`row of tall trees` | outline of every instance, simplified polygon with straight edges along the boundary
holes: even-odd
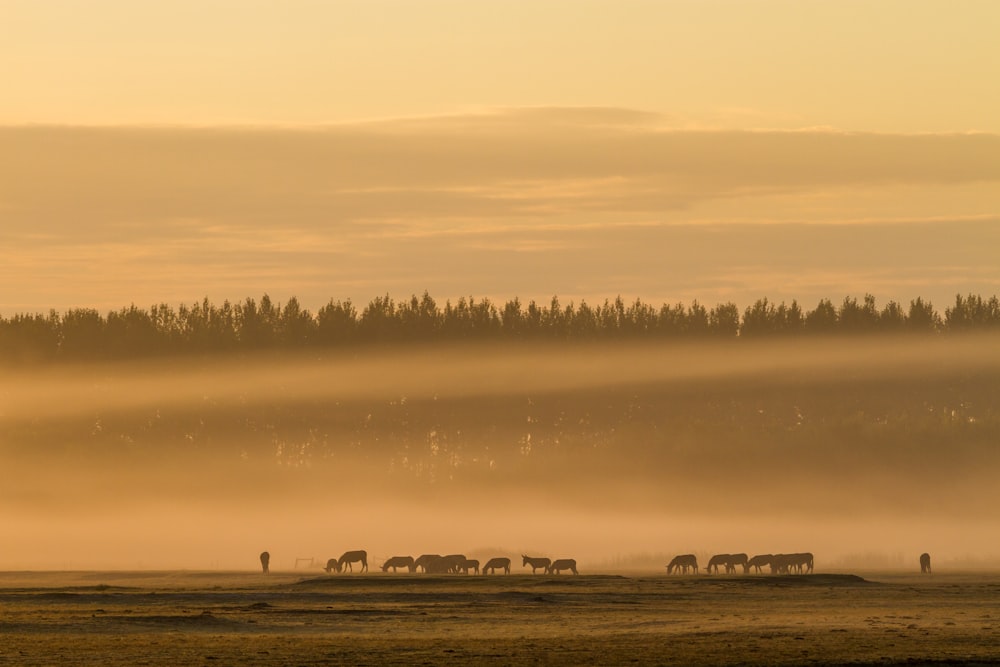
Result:
[[[861,302],[849,296],[838,306],[823,298],[813,310],[803,310],[797,302],[775,304],[764,297],[741,312],[733,302],[709,308],[699,303],[654,306],[638,300],[626,302],[619,298],[593,306],[584,301],[563,306],[556,296],[546,305],[514,299],[499,306],[488,299],[463,298],[440,306],[427,292],[404,301],[379,296],[359,311],[351,301],[331,301],[314,314],[302,307],[294,296],[286,304],[274,303],[268,296],[215,306],[208,299],[176,309],[162,303],[147,310],[132,306],[102,315],[95,309],[73,309],[61,314],[20,314],[0,319],[0,361],[17,362],[147,357],[161,355],[391,343],[464,340],[562,340],[708,338],[727,339],[820,334],[859,334],[881,332],[956,332],[974,330],[1000,330],[1000,300],[960,294],[941,316],[929,302],[917,297],[906,307],[891,301],[879,309],[873,296],[867,294]]]

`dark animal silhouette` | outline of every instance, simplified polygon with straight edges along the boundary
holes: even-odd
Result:
[[[756,573],[760,573],[763,566],[770,566],[773,556],[769,553],[764,555],[755,555],[754,557],[750,558],[746,567],[746,571],[749,571],[750,566],[754,568]]]
[[[428,572],[427,565],[437,559],[443,558],[442,556],[435,554],[424,554],[415,559],[414,564],[415,568],[421,568],[426,573]]]
[[[744,575],[745,574],[749,573],[750,566],[747,554],[743,553],[736,554],[731,554],[727,567],[727,571],[734,574],[736,570],[736,566],[742,566]]]
[[[729,568],[730,554],[718,554],[712,556],[705,567],[705,572],[709,574],[718,573],[720,564],[724,567],[727,574],[729,573]]]
[[[463,563],[460,568],[463,573],[467,575],[469,574],[469,570],[473,570],[475,574],[479,575],[480,571],[479,564],[480,566],[480,561],[475,559],[465,559]]]
[[[530,557],[522,554],[523,562],[522,567],[531,565],[533,574],[535,574],[537,569],[541,569],[545,572],[551,564],[551,559],[543,557]]]
[[[792,565],[792,556],[787,554],[773,554],[771,560],[770,564],[771,574],[790,574]]]
[[[667,574],[673,574],[675,570],[679,573],[687,573],[690,567],[695,575],[698,571],[698,567],[696,557],[690,553],[685,555],[679,555],[673,558],[671,562],[667,566]]]
[[[454,572],[454,561],[444,556],[436,555],[430,555],[425,561],[422,566],[426,574],[449,574]]]
[[[570,570],[575,575],[579,575],[576,566],[577,564],[575,559],[557,559],[550,564],[546,569],[546,574],[560,574],[562,570]]]
[[[501,557],[493,558],[486,562],[482,569],[482,574],[485,575],[489,573],[495,574],[496,569],[500,568],[504,570],[505,574],[510,574],[511,561],[509,558]]]
[[[922,553],[919,558],[920,567],[923,574],[927,574],[931,573],[931,569],[930,556],[928,553]]]
[[[346,551],[338,560],[338,572],[343,570],[345,564],[353,572],[352,562],[360,562],[362,566],[360,572],[368,572],[367,553],[365,550],[357,550],[355,551]]]
[[[416,569],[415,560],[410,556],[394,556],[385,561],[381,567],[383,572],[387,572],[390,566],[395,574],[397,568],[404,567],[408,568],[409,572],[413,573]]]
[[[269,574],[269,566],[270,556],[269,552],[265,551],[259,555],[262,568],[264,574]]]
[[[328,574],[332,571],[341,572],[341,566],[337,559],[332,558],[328,560],[324,569]]]
[[[451,554],[441,557],[444,559],[446,566],[446,572],[452,574],[457,574],[462,570],[467,558],[462,554]]]
[[[800,574],[813,572],[814,558],[812,553],[806,552],[805,553],[785,554],[776,554],[772,555],[770,565],[772,574]]]
[[[804,572],[809,573],[813,573],[814,565],[814,558],[813,554],[809,552],[792,554],[793,564],[800,574]]]

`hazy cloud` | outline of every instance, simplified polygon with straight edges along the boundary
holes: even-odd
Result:
[[[726,295],[782,291],[766,281],[827,266],[864,275],[876,267],[887,271],[920,272],[942,265],[963,265],[956,259],[966,248],[965,267],[984,266],[984,245],[1000,212],[1000,137],[986,134],[910,135],[857,134],[832,131],[754,132],[671,129],[667,117],[614,108],[536,108],[306,128],[0,127],[0,235],[7,276],[21,282],[0,295],[0,308],[81,303],[189,299],[207,293],[233,298],[286,286],[310,304],[337,297],[432,289],[446,296],[476,291],[505,296],[529,293],[603,294],[633,291],[644,297],[696,296],[691,287],[711,281],[720,291],[696,294],[713,302]],[[839,226],[848,221],[866,231],[801,230],[801,222]],[[746,229],[748,223],[780,224],[775,230]],[[998,275],[987,272],[985,285],[996,284]],[[932,226],[948,225],[947,239]],[[886,223],[906,227],[885,232]]]

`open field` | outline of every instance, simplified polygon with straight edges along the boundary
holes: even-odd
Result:
[[[119,572],[0,572],[0,664],[22,665],[261,664],[599,664],[1000,664],[1000,574],[950,573],[922,576],[892,573],[746,577],[638,575],[439,577],[382,574],[303,577],[301,573],[276,573],[167,571]]]

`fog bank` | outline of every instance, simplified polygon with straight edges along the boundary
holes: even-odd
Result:
[[[327,559],[350,549],[368,549],[374,564],[391,555],[429,553],[572,556],[593,568],[642,562],[641,554],[812,551],[827,568],[859,561],[896,563],[897,555],[930,551],[939,559],[990,558],[1000,552],[1000,541],[990,529],[1000,462],[1000,348],[995,337],[974,336],[683,345],[479,346],[373,350],[323,358],[292,357],[63,367],[0,376],[0,465],[6,472],[0,495],[6,542],[0,568],[254,568],[258,551],[269,549],[277,569],[293,569],[297,558]]]

